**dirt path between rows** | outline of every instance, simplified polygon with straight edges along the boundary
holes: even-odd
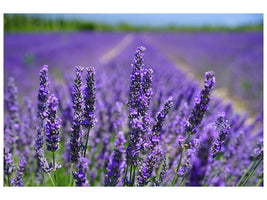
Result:
[[[121,52],[133,41],[134,37],[134,35],[132,34],[127,34],[116,46],[105,53],[103,55],[100,59],[100,63],[102,64],[106,64],[112,60],[114,58]]]

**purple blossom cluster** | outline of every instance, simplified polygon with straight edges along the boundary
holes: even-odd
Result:
[[[130,35],[120,34],[129,41],[117,55],[113,56],[114,51],[108,53],[101,58],[101,46],[94,55],[100,57],[99,62],[92,63],[97,67],[75,67],[70,70],[66,68],[66,74],[62,76],[53,65],[44,65],[39,74],[40,87],[22,103],[23,91],[19,80],[9,79],[5,93],[4,150],[4,186],[38,186],[99,186],[263,186],[263,142],[262,111],[256,118],[235,112],[235,107],[219,98],[212,96],[215,89],[215,76],[216,74],[216,86],[219,74],[210,71],[205,74],[204,88],[199,87],[199,83],[192,80],[173,63],[164,53],[165,48],[159,48],[148,40],[145,35]],[[52,40],[56,43],[49,49],[55,54],[59,44],[58,40]],[[126,67],[131,65],[130,57],[135,50],[135,56],[132,68]],[[144,57],[146,48],[142,46],[135,49],[141,42],[148,48],[145,61]],[[42,49],[38,49],[37,54],[41,56]],[[77,57],[83,62],[88,60]],[[51,57],[52,62],[56,57]],[[22,89],[20,94],[17,89]],[[119,41],[119,37],[113,40]],[[84,50],[84,44],[80,44]],[[15,85],[17,80],[19,87]],[[152,67],[146,68],[147,64]]]
[[[73,89],[72,93],[73,97],[72,99],[74,112],[72,122],[72,133],[70,141],[71,155],[71,162],[76,163],[77,163],[81,153],[80,151],[81,149],[81,141],[82,131],[81,127],[83,120],[83,113],[82,111],[83,107],[83,103],[82,84],[82,74],[83,68],[79,67],[75,67],[75,76],[73,84]]]
[[[57,116],[58,99],[52,94],[49,98],[47,102],[47,112],[48,118],[47,116],[46,130],[46,134],[47,150],[50,151],[54,152],[58,150],[59,148],[59,132],[61,119]]]
[[[73,176],[76,181],[76,186],[89,186],[89,183],[87,178],[88,164],[88,160],[85,158],[81,156],[78,161],[77,166],[77,171],[73,172],[72,173]]]

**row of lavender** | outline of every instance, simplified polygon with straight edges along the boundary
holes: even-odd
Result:
[[[252,113],[259,113],[263,108],[263,32],[238,32],[234,33],[224,32],[204,33],[181,33],[177,34],[173,33],[147,34],[143,35],[154,44],[160,47],[160,48],[164,53],[180,63],[186,64],[189,69],[195,74],[197,78],[201,78],[200,75],[209,70],[213,70],[217,74],[221,74],[217,78],[217,88],[226,88],[230,95],[239,97],[241,99],[246,99]]]
[[[24,106],[19,103],[17,96],[18,92],[13,79],[9,79],[6,97],[4,165],[5,185],[57,185],[72,186],[75,178],[77,185],[116,185],[139,186],[150,185],[158,186],[207,185],[211,186],[256,185],[263,185],[263,141],[262,116],[257,117],[252,125],[246,124],[246,117],[235,114],[231,105],[225,105],[219,98],[211,101],[211,94],[215,86],[215,78],[212,72],[206,73],[204,87],[202,91],[196,83],[189,81],[183,73],[156,49],[142,41],[149,49],[147,62],[152,68],[145,68],[143,64],[144,47],[137,49],[132,70],[128,67],[131,63],[120,58],[131,58],[132,46],[140,45],[140,38],[136,37],[132,44],[106,65],[98,65],[95,72],[94,68],[87,68],[86,81],[82,75],[83,68],[77,67],[73,79],[66,78],[65,83],[53,84],[48,84],[48,70],[46,65],[40,72],[40,84],[38,102],[26,100]],[[128,87],[130,73],[130,88]],[[13,163],[17,165],[16,173],[15,168]]]

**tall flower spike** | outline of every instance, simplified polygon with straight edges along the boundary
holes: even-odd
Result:
[[[49,89],[48,74],[48,66],[46,65],[45,64],[39,74],[40,78],[40,86],[38,94],[38,112],[37,116],[41,119],[43,120],[47,117],[46,110],[46,104],[49,96],[49,92],[48,87]]]
[[[46,134],[47,150],[50,151],[55,152],[59,147],[59,132],[61,119],[57,116],[57,112],[58,100],[53,94],[49,97],[47,104],[47,115],[48,115],[47,119],[46,130]]]
[[[138,165],[137,158],[139,154],[142,145],[141,144],[140,140],[142,137],[144,130],[143,119],[141,113],[140,115],[141,107],[140,109],[142,94],[142,70],[143,65],[144,55],[145,48],[141,46],[137,48],[135,55],[135,61],[133,65],[132,66],[132,71],[130,77],[130,90],[128,104],[127,102],[129,109],[129,115],[130,137],[130,141],[126,151],[127,157],[126,155],[127,165],[133,165],[137,166]]]
[[[25,157],[21,157],[23,158],[19,161],[19,165],[16,171],[16,173],[14,179],[11,180],[12,187],[13,186],[21,186],[23,185],[23,181],[22,179],[23,173],[25,170],[25,166],[27,165],[27,161]]]
[[[89,186],[89,183],[87,178],[88,164],[88,159],[87,159],[82,156],[78,159],[78,162],[77,167],[78,171],[72,172],[72,174],[74,178],[76,181],[76,186]]]
[[[95,75],[95,69],[92,67],[86,68],[87,71],[86,86],[84,90],[84,119],[83,124],[87,129],[91,129],[95,124],[96,120],[95,112],[95,108],[96,94],[95,95],[96,90]]]
[[[215,81],[214,72],[210,71],[211,72],[206,72],[205,77],[205,85],[200,94],[195,100],[195,106],[191,112],[191,113],[186,123],[185,124],[185,128],[187,132],[187,133],[191,135],[196,133],[198,125],[200,124],[205,114],[208,109],[208,106],[211,99],[211,94],[213,90],[215,87]]]
[[[125,164],[124,157],[123,158],[124,152],[124,146],[126,142],[125,138],[122,131],[120,131],[116,137],[115,144],[115,148],[113,154],[113,155],[110,161],[107,169],[108,171],[108,173],[105,178],[105,185],[108,186],[116,186],[119,181],[120,176]]]
[[[73,84],[73,89],[72,93],[73,99],[72,97],[73,103],[74,115],[72,119],[72,132],[70,141],[71,155],[71,162],[73,163],[77,163],[78,159],[79,158],[81,153],[80,151],[81,145],[80,138],[82,134],[81,123],[82,125],[83,117],[83,107],[82,109],[83,104],[82,85],[82,74],[83,68],[79,67],[75,67],[75,76]]]
[[[142,89],[142,71],[144,56],[144,52],[146,49],[142,46],[137,48],[135,56],[135,61],[133,65],[132,66],[132,71],[130,77],[131,82],[130,83],[130,91],[128,103],[128,106],[130,110],[130,114],[129,119],[130,117],[130,122],[139,115],[139,108],[141,95]]]

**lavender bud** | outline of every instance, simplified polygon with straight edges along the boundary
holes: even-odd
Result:
[[[19,161],[19,166],[16,171],[16,173],[14,179],[11,180],[12,187],[13,186],[22,186],[23,184],[22,179],[23,173],[25,170],[25,166],[27,165],[27,161],[25,157],[21,157],[23,158]]]
[[[38,111],[37,115],[40,119],[44,120],[47,116],[46,111],[47,101],[49,96],[49,92],[48,87],[49,89],[48,74],[48,66],[46,65],[45,64],[39,74],[40,78],[40,86],[38,94]]]
[[[84,119],[83,124],[87,129],[91,129],[95,124],[96,120],[95,111],[95,104],[96,98],[95,94],[96,90],[95,75],[95,69],[92,67],[86,68],[87,71],[86,86],[84,90],[84,102],[85,106],[84,111]]]
[[[154,168],[154,167],[157,161],[159,156],[160,156],[160,151],[158,150],[154,150],[150,152],[147,157],[146,162],[143,163],[141,167],[141,170],[138,171],[138,175],[136,179],[137,179],[137,186],[144,186],[148,184],[149,183],[149,179],[150,177],[151,179]]]
[[[61,121],[59,117],[58,119],[57,113],[58,99],[52,94],[49,98],[47,104],[47,117],[46,130],[46,134],[47,150],[50,151],[54,152],[54,151],[58,150],[59,146],[59,139],[58,134],[59,136],[60,123]]]
[[[74,115],[72,121],[72,131],[70,143],[71,155],[71,162],[73,163],[77,163],[78,159],[80,156],[81,143],[80,138],[82,135],[81,125],[83,120],[83,110],[82,108],[83,104],[82,85],[82,74],[83,68],[77,67],[76,66],[75,71],[76,75],[74,79],[73,86],[73,90],[72,94],[73,98],[72,97],[73,103]]]
[[[153,147],[153,148],[159,144],[160,137],[160,133],[162,129],[163,125],[164,122],[166,118],[169,111],[173,104],[173,97],[169,97],[164,104],[163,108],[160,111],[157,115],[152,129],[152,135],[150,141],[151,139],[151,144]]]
[[[214,141],[213,150],[214,152],[213,157],[216,157],[221,150],[223,144],[224,144],[226,136],[229,134],[230,134],[231,128],[229,124],[228,120],[225,119],[225,113],[222,113],[220,117],[217,118],[216,122],[215,122],[217,126],[217,130],[219,134],[219,136],[215,142]]]
[[[88,163],[89,162],[88,159],[87,159],[82,156],[78,159],[78,162],[77,167],[78,171],[76,171],[72,172],[72,174],[74,178],[76,181],[76,186],[89,186],[89,183],[87,179]]]
[[[48,164],[48,163],[44,155],[43,144],[44,140],[43,142],[45,129],[40,127],[37,132],[38,133],[37,138],[35,141],[35,149],[36,155],[38,162],[37,161],[38,168],[43,170],[44,172],[48,173],[52,171],[52,166]],[[39,173],[38,171],[37,173]]]
[[[120,131],[116,137],[115,143],[115,147],[113,155],[110,161],[107,169],[108,171],[108,173],[105,178],[105,185],[108,186],[116,186],[119,181],[120,176],[125,164],[123,156],[124,154],[124,146],[126,141],[124,137],[124,135],[122,131]]]
[[[200,94],[201,95],[197,97],[195,101],[195,106],[191,112],[191,113],[186,123],[185,124],[185,128],[187,132],[187,133],[191,135],[196,133],[198,125],[200,124],[205,114],[208,109],[208,106],[211,99],[211,97],[210,97],[212,92],[215,87],[215,79],[214,74],[211,70],[210,72],[206,72],[205,77],[205,85]]]
[[[168,169],[167,160],[166,162],[166,157],[162,155],[163,163],[163,165],[159,175],[159,178],[155,181],[154,185],[156,186],[160,186],[163,182],[166,176]]]

